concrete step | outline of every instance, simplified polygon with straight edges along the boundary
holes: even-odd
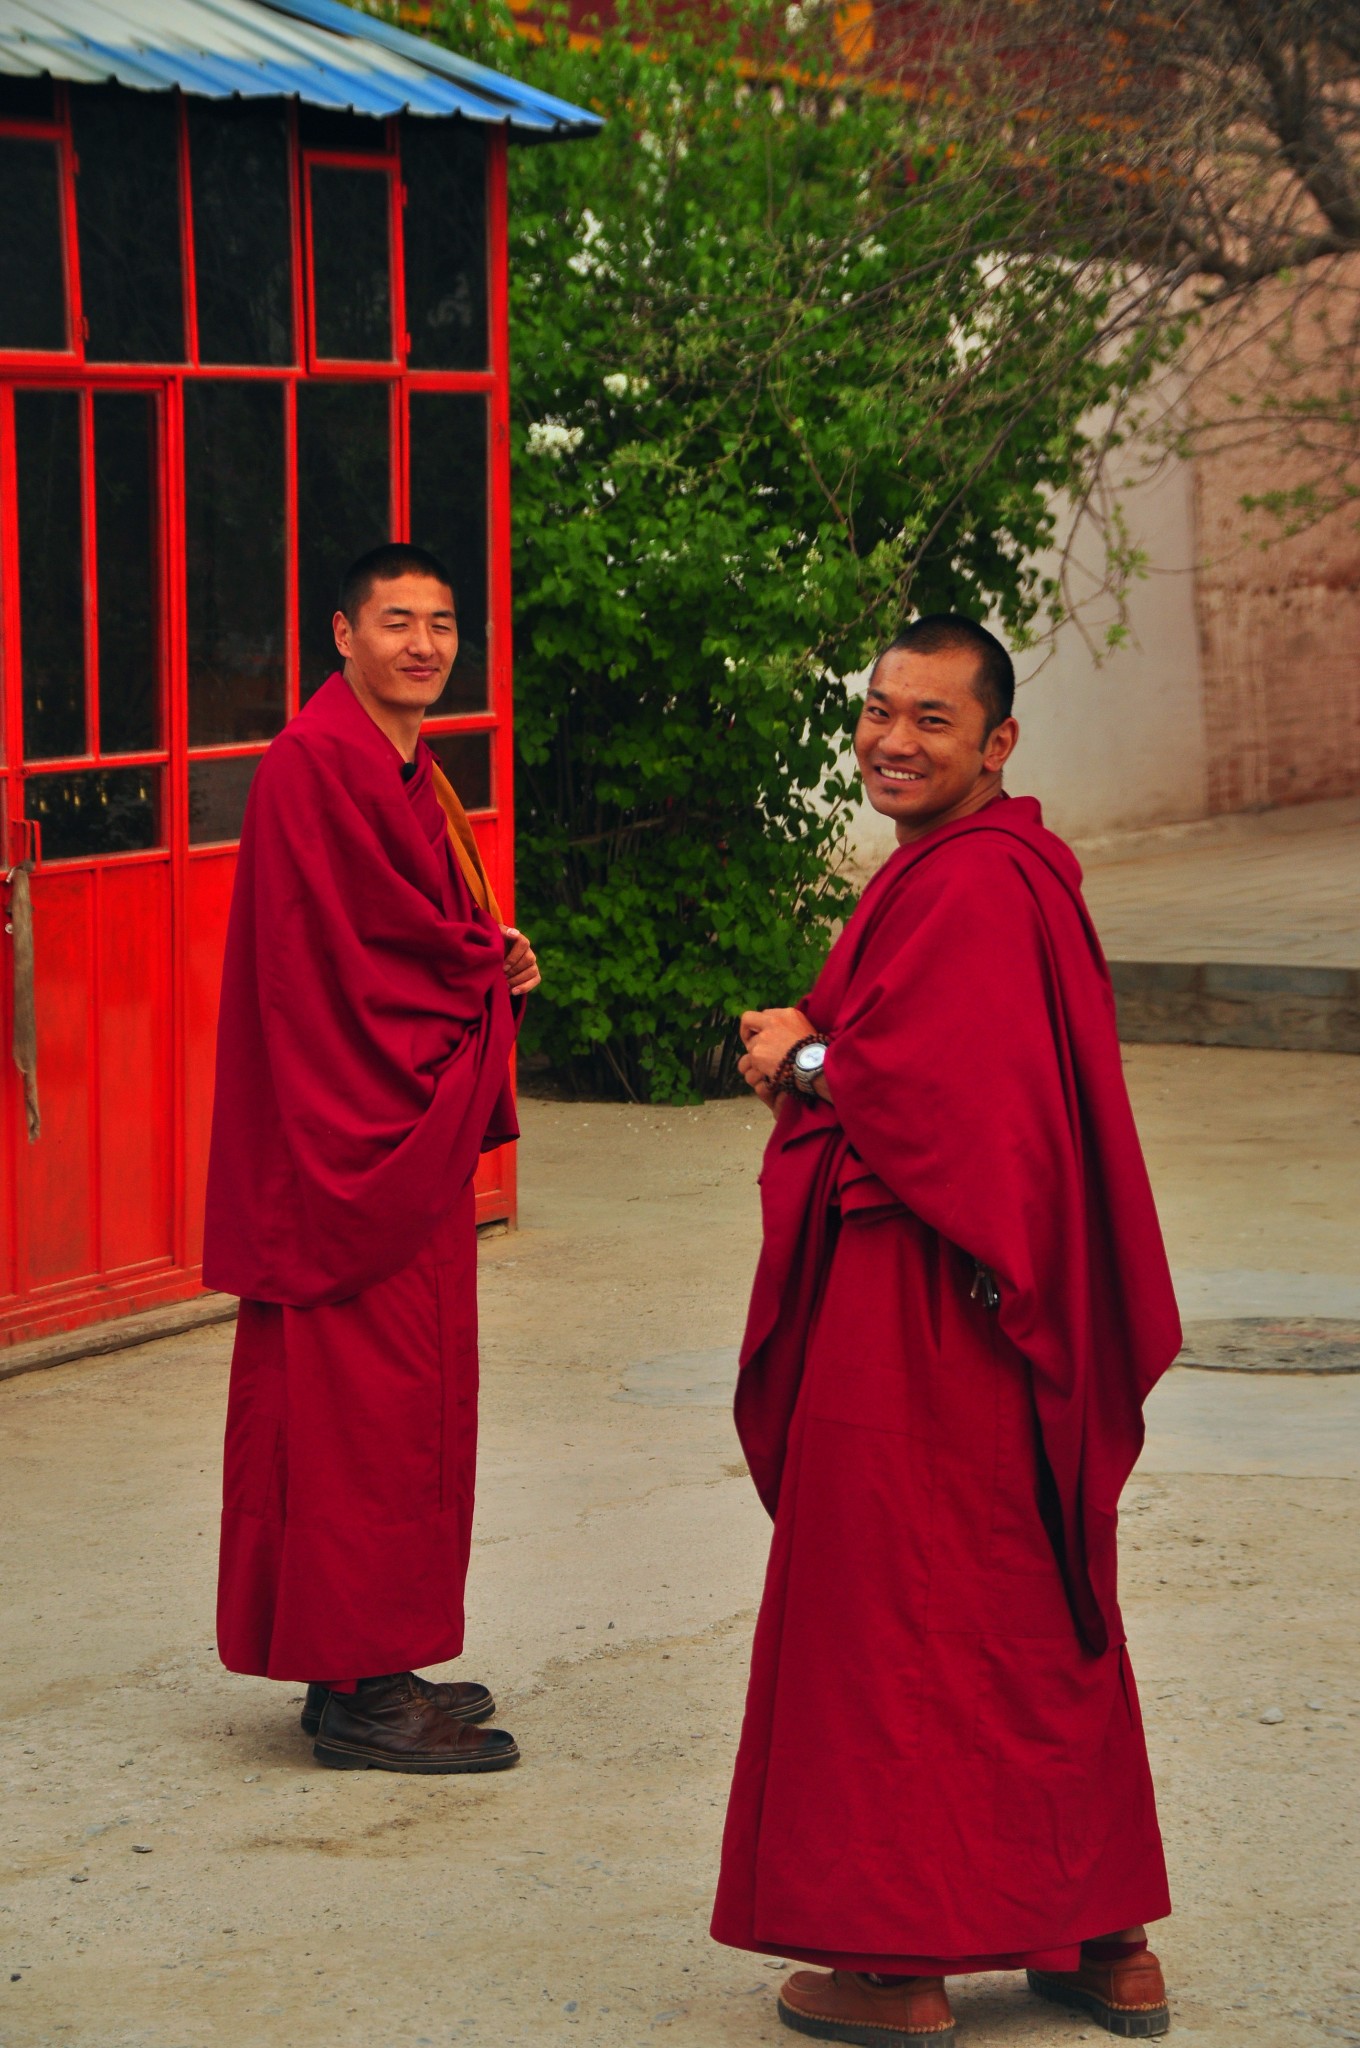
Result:
[[[1181,1043],[1360,1054],[1360,969],[1299,963],[1253,963],[1235,961],[1113,960],[1109,963],[1117,1000],[1120,1038],[1132,1043]]]

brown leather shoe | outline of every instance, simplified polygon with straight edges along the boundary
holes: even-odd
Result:
[[[428,1697],[410,1672],[363,1682],[355,1694],[330,1693],[325,1703],[313,1754],[319,1763],[337,1769],[373,1768],[423,1774],[478,1772],[508,1768],[520,1757],[514,1738],[506,1731],[476,1726],[450,1715]]]
[[[1169,2012],[1162,1972],[1155,1954],[1147,1949],[1110,1963],[1084,1959],[1076,1972],[1054,1973],[1028,1970],[1029,1988],[1041,1997],[1087,2014],[1112,2034],[1127,2038],[1150,2038],[1169,2031]]]
[[[864,1975],[837,1970],[828,1974],[804,1970],[795,1972],[782,1986],[778,1998],[779,2019],[787,2026],[818,2038],[861,2044],[875,2048],[898,2041],[946,2043],[954,2039],[955,2025],[942,1978],[916,1977],[894,1986],[875,1985]]]
[[[452,1714],[456,1719],[470,1723],[479,1723],[488,1719],[495,1710],[494,1698],[488,1689],[480,1685],[462,1682],[430,1682],[413,1673],[405,1674],[419,1691],[443,1711]],[[308,1685],[300,1720],[302,1732],[315,1738],[319,1730],[322,1713],[330,1691],[325,1685],[314,1682]]]

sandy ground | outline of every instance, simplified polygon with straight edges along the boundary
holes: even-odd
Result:
[[[319,1770],[296,1727],[298,1689],[227,1676],[211,1644],[218,1445],[230,1333],[214,1329],[0,1385],[6,1568],[0,1651],[6,1870],[0,1924],[0,2048],[312,2048],[501,2048],[525,2042],[739,2048],[786,2039],[773,2014],[774,1965],[713,1946],[705,1923],[767,1535],[723,1406],[754,1252],[760,1116],[738,1103],[675,1111],[526,1103],[521,1231],[483,1245],[484,1431],[466,1674],[494,1685],[525,1762],[500,1778],[428,1780]],[[1360,1424],[1356,1378],[1304,1382],[1177,1371],[1155,1398],[1148,1453],[1125,1498],[1124,1585],[1178,1907],[1156,1937],[1172,1985],[1175,2038],[1207,2048],[1360,2041],[1354,1838],[1360,1705],[1350,1512]],[[1130,1047],[1129,1071],[1178,1273],[1197,1313],[1360,1313],[1360,1061],[1320,1055]],[[961,2037],[979,2043],[1055,2044],[1109,2037],[1033,2002],[1017,1978],[992,1976],[954,1986]]]

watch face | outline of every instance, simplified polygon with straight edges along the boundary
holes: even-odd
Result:
[[[824,1064],[827,1048],[819,1043],[801,1047],[794,1055],[794,1065],[801,1073],[817,1073]]]

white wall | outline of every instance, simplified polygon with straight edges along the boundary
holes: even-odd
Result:
[[[1155,477],[1124,492],[1121,502],[1131,544],[1147,555],[1147,575],[1134,583],[1127,597],[1129,643],[1097,657],[1076,625],[1064,625],[1050,648],[1017,657],[1020,744],[1005,777],[1008,790],[1040,798],[1047,825],[1071,839],[1205,817],[1207,810],[1207,773],[1201,668],[1195,606],[1193,483],[1189,465],[1168,461]],[[1086,632],[1100,650],[1106,623],[1116,614],[1112,600],[1099,596],[1099,540],[1088,528],[1078,546],[1074,596],[1084,600]],[[850,833],[856,864],[875,869],[894,847],[892,828],[862,804]],[[1082,552],[1094,570],[1082,578]]]

